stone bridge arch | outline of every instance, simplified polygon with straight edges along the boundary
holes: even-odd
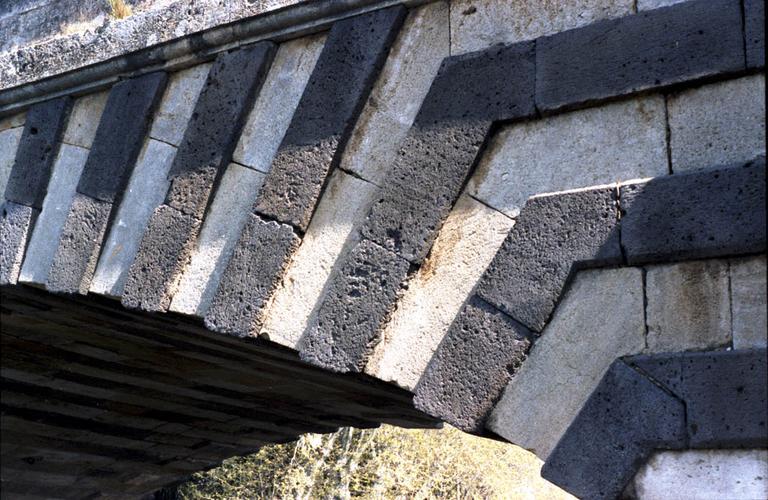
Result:
[[[341,426],[371,427],[382,423],[427,428],[443,423],[529,448],[545,461],[543,476],[583,499],[644,494],[636,473],[657,450],[766,449],[765,134],[763,6],[750,0],[693,0],[658,8],[617,1],[557,9],[514,2],[323,2],[291,6],[167,41],[109,59],[86,49],[80,62],[64,49],[59,67],[49,61],[71,38],[16,50],[0,91],[0,188],[4,191],[1,230],[3,489],[13,496],[84,497],[140,496],[232,457],[309,432],[331,432]],[[155,29],[159,18],[148,13],[129,28],[112,25],[101,38],[128,29]]]

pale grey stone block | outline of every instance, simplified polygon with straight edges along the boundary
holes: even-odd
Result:
[[[443,59],[449,55],[449,8],[446,2],[436,2],[413,10],[406,19],[356,125],[355,129],[347,144],[340,166],[375,184],[381,184],[423,101],[426,96]]]
[[[48,190],[29,242],[19,278],[20,282],[45,285],[72,202],[75,196],[78,182],[89,153],[87,149],[67,144],[62,144],[54,164]]]
[[[766,277],[766,255],[730,260],[731,295],[733,322],[733,345],[734,349],[765,348],[768,343],[768,329],[767,325],[768,309],[766,305],[767,284]]]
[[[768,490],[768,450],[753,449],[749,450],[708,450],[658,451],[638,470],[632,482],[635,497],[639,500],[665,500],[670,498],[689,499],[752,499],[765,498]]]
[[[512,217],[516,217],[528,197],[538,194],[612,183],[617,181],[658,176],[668,174],[664,101],[661,96],[651,96],[616,103],[505,127],[495,136],[468,185],[468,191],[474,197]]]
[[[23,131],[23,127],[17,127],[4,130],[0,133],[0,198],[4,199],[4,195],[10,174],[14,164],[16,153]]]
[[[398,304],[382,334],[382,340],[376,346],[367,363],[366,372],[382,380],[393,382],[406,389],[413,390],[435,351],[475,285],[495,255],[514,223],[511,219],[465,195],[461,196],[444,223],[427,259],[416,274],[409,280],[408,287]]]
[[[637,7],[638,11],[651,10],[662,7],[670,6],[679,3],[681,3],[688,0],[637,0]]]
[[[167,175],[176,153],[176,147],[149,138],[144,145],[131,176],[100,256],[90,288],[92,292],[104,295],[117,297],[121,295],[131,265],[141,242],[146,226],[155,209],[163,202],[169,183]]]
[[[209,63],[194,66],[171,75],[161,102],[156,112],[149,135],[153,138],[176,146],[180,145],[189,120],[193,112],[199,94],[206,80],[211,64]]]
[[[492,412],[487,427],[508,440],[533,452],[545,460],[617,357],[637,353],[643,349],[645,340],[642,271],[637,268],[617,269],[581,271],[576,277],[540,338],[535,343],[526,360],[507,386],[501,399]]]
[[[680,172],[748,161],[759,155],[765,154],[765,75],[759,74],[688,90],[670,97],[668,102],[672,167],[673,172]]]
[[[651,266],[647,268],[646,284],[647,304],[647,322],[648,326],[647,347],[648,352],[674,352],[688,350],[704,350],[729,346],[731,342],[731,317],[728,278],[728,263],[724,260],[701,260],[665,265]]]
[[[242,231],[265,175],[257,171],[231,162],[224,174],[208,211],[189,264],[186,265],[177,290],[170,305],[170,310],[190,315],[203,316],[212,301],[230,257]]]
[[[0,132],[10,129],[24,126],[26,117],[26,112],[20,113],[2,118],[0,118]]]
[[[233,161],[266,173],[270,170],[273,159],[289,125],[305,87],[325,43],[326,34],[320,34],[285,42],[279,46],[271,67],[247,120],[233,155]]]
[[[62,142],[72,145],[90,149],[93,143],[102,113],[109,95],[109,90],[81,97],[75,100],[63,135]]]
[[[480,50],[498,43],[508,43],[528,40],[593,23],[601,19],[621,17],[632,13],[634,0],[554,0],[545,2],[524,0],[483,1],[475,0],[453,0],[451,4],[451,55]]]
[[[0,285],[15,284],[21,267],[28,238],[39,212],[38,210],[33,208],[11,202],[5,202],[1,208],[0,229]]]

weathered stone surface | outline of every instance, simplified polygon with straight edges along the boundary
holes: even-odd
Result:
[[[405,16],[407,10],[401,6],[395,6],[335,22],[332,28],[276,156],[255,207],[256,212],[305,231],[308,225],[328,173],[340,160],[339,151],[344,149],[350,132],[367,98]]]
[[[574,271],[586,266],[594,267],[620,263],[622,259],[619,243],[618,214],[615,198],[615,188],[606,187],[540,196],[530,198],[522,210],[517,222],[478,284],[477,294],[531,329],[540,333],[554,309],[570,274]]]
[[[370,241],[363,240],[349,251],[340,268],[332,276],[314,322],[300,342],[300,356],[305,361],[337,372],[362,371],[366,357],[385,322],[407,276],[410,264],[405,260]]]
[[[156,111],[149,134],[153,138],[171,144],[178,147],[181,143],[186,129],[195,107],[199,94],[205,83],[212,64],[208,63],[195,66],[169,75],[169,81],[161,102]]]
[[[195,218],[167,205],[159,205],[150,218],[134,260],[130,268],[124,287],[121,302],[127,308],[151,311],[163,311],[168,308],[179,277],[190,256],[193,244],[199,230],[200,222]]]
[[[93,143],[102,113],[105,107],[109,93],[108,91],[102,91],[79,98],[74,101],[71,113],[62,137],[62,142],[83,148],[90,149]]]
[[[449,5],[445,2],[436,2],[411,10],[391,50],[388,58],[361,114],[341,160],[341,168],[350,171],[375,184],[382,185],[387,172],[394,161],[400,145],[406,136],[444,58],[449,55]]]
[[[630,264],[764,252],[766,247],[765,162],[763,158],[744,166],[657,178],[645,183],[630,184],[620,187],[620,204],[622,209],[621,232],[622,245]]]
[[[480,161],[477,171],[469,181],[468,190],[474,197],[512,217],[516,217],[528,197],[538,194],[610,183],[619,180],[653,177],[668,174],[666,150],[666,125],[664,101],[660,95],[630,100],[509,126],[501,130],[494,138]]]
[[[185,132],[184,137],[169,174],[171,186],[166,198],[166,204],[198,219],[202,219],[214,186],[228,164],[248,113],[269,69],[275,46],[269,42],[261,42],[250,47],[219,55],[211,68],[206,81],[195,106],[195,110]]]
[[[599,99],[626,94],[661,85],[667,85],[703,76],[744,69],[744,45],[741,27],[741,13],[740,2],[736,0],[694,0],[667,8],[644,12],[614,20],[601,21],[579,29],[563,32],[537,41],[536,85],[536,103],[539,109],[551,110]]]
[[[685,406],[681,401],[658,387],[648,379],[619,360],[614,363],[553,451],[542,469],[541,476],[580,498],[601,499],[616,499],[634,475],[636,467],[646,459],[657,448],[679,448],[685,445]]]
[[[45,285],[72,202],[75,196],[77,184],[88,155],[88,150],[84,148],[67,144],[62,144],[53,167],[48,192],[30,239],[19,278],[20,282]]]
[[[689,0],[637,0],[637,11],[651,10],[663,7],[666,7],[687,1]]]
[[[417,264],[425,258],[443,221],[448,214],[484,142],[493,121],[531,115],[533,111],[533,44],[494,47],[483,52],[454,57],[445,60],[390,171],[385,178],[379,200],[374,204],[361,231],[365,237]]]
[[[323,299],[323,292],[336,262],[343,262],[350,248],[359,242],[358,233],[354,230],[365,216],[378,188],[372,184],[337,169],[331,177],[301,244],[292,258],[267,313],[264,325],[259,333],[272,341],[298,350],[299,341],[309,326],[314,322],[317,306]]]
[[[6,187],[13,167],[18,146],[22,136],[23,130],[22,126],[1,131],[0,134],[0,191],[3,195],[3,200]]]
[[[646,307],[648,330],[647,347],[650,352],[674,352],[692,349],[702,350],[729,347],[732,341],[731,328],[731,308],[729,290],[728,265],[727,261],[707,260],[647,267],[646,281],[647,309]]]
[[[99,123],[91,151],[78,186],[78,193],[106,202],[112,203],[122,192],[131,174],[135,161],[141,150],[154,108],[159,101],[165,87],[167,78],[164,72],[155,72],[120,82],[112,87]]]
[[[233,155],[233,161],[265,173],[269,171],[274,157],[283,138],[303,92],[326,40],[324,33],[285,42],[279,46],[269,72],[251,110]]]
[[[642,270],[635,268],[624,269],[590,270],[580,272],[560,303],[551,320],[532,348],[525,362],[507,386],[501,399],[494,409],[486,426],[511,442],[531,451],[545,460],[616,358],[641,352],[645,343],[644,301]]]
[[[126,189],[105,243],[90,287],[91,292],[114,297],[120,296],[149,220],[157,207],[162,203],[169,184],[167,176],[176,151],[173,146],[148,138],[133,170]]]
[[[733,345],[735,349],[760,348],[765,348],[768,343],[768,309],[766,305],[767,286],[766,273],[766,255],[730,260],[730,275],[731,301],[733,321]]]
[[[745,38],[747,66],[750,68],[763,67],[765,64],[765,2],[762,0],[744,0],[745,32]]]
[[[677,173],[739,162],[745,162],[765,153],[765,76],[761,74],[692,89],[670,96],[668,101],[672,170]]]
[[[633,2],[629,0],[558,0],[543,2],[532,2],[524,0],[485,1],[471,0],[452,0],[451,5],[451,54],[454,55],[484,49],[499,43],[509,43],[532,39],[589,24],[601,19],[618,17],[632,13]]]
[[[1,118],[0,119],[0,132],[10,129],[19,127],[23,127],[26,119],[26,112],[23,112]]]
[[[71,107],[71,98],[63,97],[34,105],[28,110],[22,136],[15,154],[15,160],[8,179],[5,191],[6,200],[40,209],[45,197],[52,167],[57,154],[61,136]]]
[[[39,212],[34,208],[6,201],[2,206],[2,219],[0,219],[0,285],[15,284],[20,271],[28,238]]]
[[[408,287],[381,335],[381,342],[377,343],[364,371],[382,380],[391,381],[412,391],[434,352],[478,280],[502,243],[514,222],[499,212],[487,207],[464,194],[448,216],[435,242],[429,257],[415,275],[409,280]]]
[[[247,336],[259,331],[264,312],[264,307],[270,299],[278,283],[291,255],[299,244],[299,240],[290,226],[271,221],[266,221],[257,215],[251,214],[234,249],[213,300],[205,316],[205,324],[210,330],[241,336]]]
[[[212,301],[230,257],[250,213],[250,210],[264,179],[264,174],[249,168],[231,162],[225,172],[207,214],[189,264],[185,268],[178,287],[170,306],[170,310],[203,317]]]
[[[53,292],[87,294],[90,282],[95,269],[112,208],[112,204],[91,198],[76,192],[71,204],[62,229],[61,234],[46,283],[46,289]]]
[[[523,362],[529,346],[531,331],[474,295],[458,315],[440,344],[415,389],[414,403],[416,407],[467,432],[482,432],[486,420],[504,388]]]

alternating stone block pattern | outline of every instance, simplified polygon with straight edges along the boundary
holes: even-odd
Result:
[[[87,95],[75,100],[71,113],[62,137],[62,142],[66,144],[88,149],[92,147],[100,120],[101,115],[106,105],[110,93],[108,90]]]
[[[170,75],[166,91],[161,102],[156,111],[149,134],[153,138],[177,147],[181,145],[189,121],[200,93],[205,84],[211,67],[211,63],[197,65]]]
[[[255,211],[261,215],[288,224],[302,232],[306,231],[329,171],[338,164],[352,128],[378,75],[405,16],[407,10],[401,6],[395,6],[334,23],[322,52],[275,158],[255,206]]]
[[[765,2],[761,0],[744,0],[745,39],[747,67],[752,68],[764,67],[765,63]]]
[[[705,171],[700,173],[657,178],[645,183],[631,184],[620,187],[620,196],[622,212],[621,241],[629,264],[764,252],[766,247],[766,223],[765,198],[766,180],[765,161],[763,157],[745,166]]]
[[[729,262],[730,276],[731,305],[733,328],[733,345],[734,349],[765,348],[768,343],[768,312],[767,299],[768,291],[766,265],[766,255],[734,259]]]
[[[537,41],[537,73],[536,102],[540,110],[552,110],[692,79],[744,69],[744,42],[742,30],[741,7],[739,0],[694,0],[666,8],[644,12],[618,19],[601,21],[579,29],[562,32]]]
[[[523,362],[530,343],[531,332],[525,327],[479,298],[473,297],[457,316],[415,388],[414,405],[427,413],[441,418],[467,432],[482,432],[485,421],[505,386]]]
[[[0,221],[0,285],[16,284],[21,268],[27,241],[40,211],[35,208],[7,201],[2,204],[2,217]]]

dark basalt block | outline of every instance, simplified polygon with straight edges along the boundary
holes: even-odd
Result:
[[[704,258],[719,256],[764,252],[766,247],[766,190],[765,159],[763,158],[744,166],[657,178],[646,183],[623,186],[620,191],[620,202],[623,214],[621,222],[621,239],[629,264]]]
[[[77,192],[95,199],[111,203],[119,197],[128,181],[146,136],[156,106],[159,102],[167,82],[167,75],[163,72],[157,72],[123,81],[114,85],[110,92],[98,126],[93,144],[79,181]]]
[[[219,55],[210,70],[170,171],[169,177],[172,181],[166,200],[166,204],[201,220],[219,174],[228,165],[244,124],[270,67],[275,47],[271,42],[261,42],[255,45]]]
[[[745,32],[746,59],[748,68],[757,68],[765,66],[765,0],[744,0]]]
[[[617,19],[598,22],[585,27],[567,31],[537,40],[536,103],[539,109],[552,110],[582,103],[626,94],[653,87],[675,83],[715,74],[736,71],[744,69],[744,48],[740,2],[736,0],[696,0],[669,7],[647,11]]]
[[[50,242],[58,245],[46,282],[46,289],[53,292],[87,294],[91,280],[93,276],[101,249],[101,244],[109,222],[112,204],[108,202],[98,200],[76,193],[73,200],[58,242]]]
[[[618,226],[618,210],[614,188],[599,188],[530,198],[523,207],[516,223],[478,283],[476,294],[535,331],[541,332],[554,309],[571,273],[577,269],[622,263]]]
[[[60,139],[71,108],[72,101],[68,96],[32,105],[27,112],[25,125],[5,191],[5,199],[12,202],[40,209],[45,198],[53,164],[59,149]]]
[[[199,220],[172,207],[161,205],[155,210],[145,231],[134,261],[131,266],[124,288],[121,303],[127,308],[151,311],[165,311],[169,307],[174,288],[189,258],[201,225]]]
[[[303,360],[336,372],[362,371],[368,354],[390,312],[409,270],[409,262],[369,241],[363,240],[350,250],[341,268],[335,273],[317,314],[316,320],[302,340],[300,355]]]
[[[474,295],[456,318],[432,358],[415,389],[414,406],[429,414],[442,419],[464,431],[478,433],[483,432],[484,422],[512,376],[524,360],[530,344],[530,333],[528,329]]]
[[[395,6],[335,22],[330,32],[267,177],[256,205],[256,212],[290,225],[304,232],[308,225],[329,171],[336,166],[357,118],[384,63],[407,12],[403,6]]]
[[[246,336],[257,330],[262,319],[263,309],[271,297],[292,254],[298,246],[300,241],[290,226],[271,221],[266,221],[257,215],[251,214],[243,230],[223,275],[215,296],[205,317],[205,324],[210,330],[241,336]]]
[[[25,205],[21,205],[11,202],[4,202],[0,207],[0,285],[16,284],[20,272],[27,243],[30,237],[40,210]]]
[[[541,472],[541,476],[580,498],[599,499],[613,499],[619,497],[626,484],[631,480],[639,466],[657,449],[679,449],[685,447],[685,407],[682,401],[660,388],[648,379],[619,360],[613,364],[548,458]]]

